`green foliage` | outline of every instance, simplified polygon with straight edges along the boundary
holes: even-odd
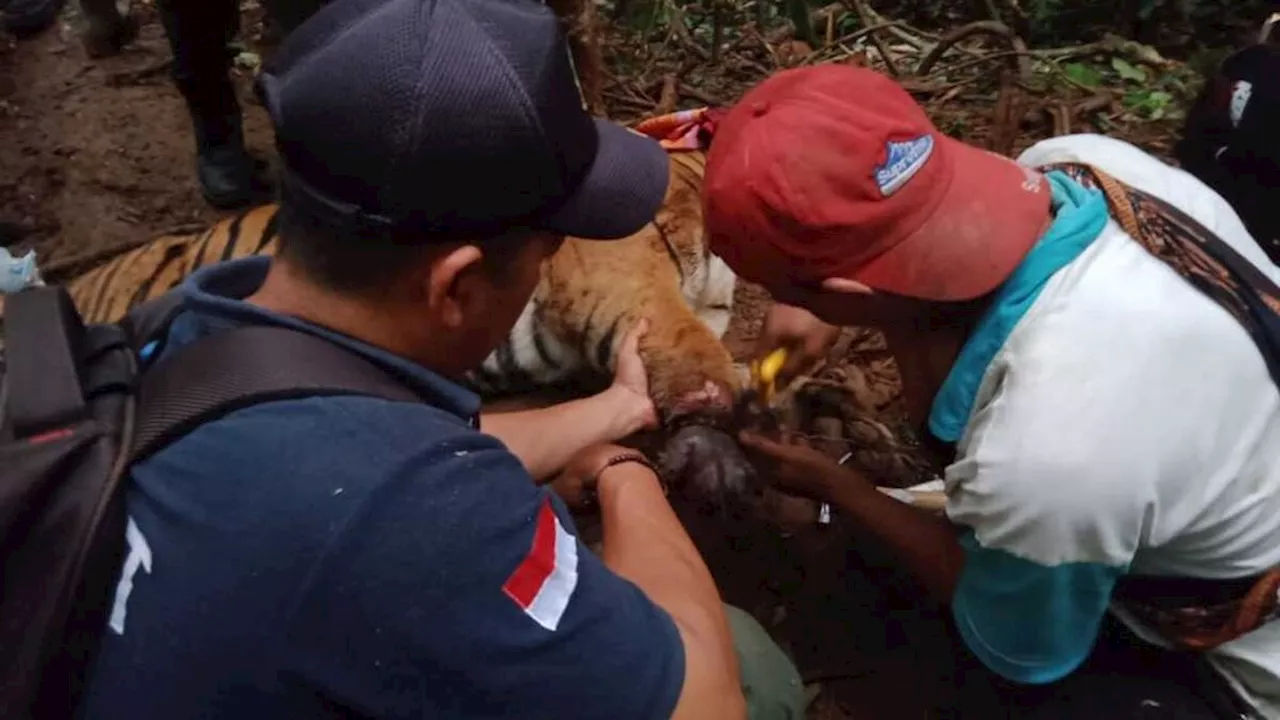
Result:
[[[1190,41],[1191,45],[1215,45],[1238,42],[1240,29],[1257,27],[1271,10],[1272,0],[1019,0],[1026,14],[1031,36],[1027,39],[1034,45],[1064,45],[1091,41],[1108,31],[1133,39],[1162,46],[1171,43],[1178,45]],[[1003,19],[1008,22],[1011,17],[1007,14]]]
[[[1101,72],[1093,65],[1077,62],[1073,63],[1068,63],[1063,66],[1063,70],[1067,77],[1076,83],[1084,87],[1091,88],[1098,88],[1103,82],[1104,78]]]
[[[845,13],[838,18],[836,32],[842,36],[854,32],[861,27],[861,23],[858,17],[852,13]]]
[[[1112,88],[1120,90],[1124,109],[1138,118],[1152,121],[1165,119],[1178,120],[1182,115],[1181,106],[1195,93],[1194,70],[1163,71],[1157,72],[1146,66],[1116,55],[1105,62],[1100,57],[1093,62],[1079,61],[1061,64],[1060,70],[1069,82],[1081,88],[1094,89]]]
[[[1139,66],[1135,66],[1124,59],[1120,57],[1113,57],[1111,63],[1111,67],[1121,79],[1140,83],[1144,83],[1148,80],[1146,70]]]
[[[1037,30],[1051,26],[1062,10],[1063,0],[1031,0],[1026,5],[1026,10],[1033,29]]]
[[[968,133],[970,129],[968,122],[963,116],[955,116],[943,121],[941,128],[945,134],[955,138],[964,138]]]
[[[1131,90],[1124,96],[1124,104],[1126,108],[1149,120],[1158,120],[1165,117],[1173,98],[1172,94],[1161,90]]]

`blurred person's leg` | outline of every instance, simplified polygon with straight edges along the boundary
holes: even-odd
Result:
[[[223,209],[248,204],[265,185],[263,165],[250,156],[244,142],[241,112],[230,73],[233,56],[229,44],[239,31],[239,0],[158,0],[157,6],[174,58],[172,76],[187,105],[192,120],[197,152],[197,174],[203,195],[210,204]]]
[[[119,53],[123,47],[136,39],[139,29],[137,17],[133,12],[121,13],[115,0],[79,0],[80,9],[85,18],[87,26],[84,30],[81,38],[87,54],[92,58],[101,58]]]

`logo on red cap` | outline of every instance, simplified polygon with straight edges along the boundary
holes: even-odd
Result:
[[[926,134],[910,140],[897,142],[891,141],[886,143],[886,161],[875,168],[874,176],[883,197],[891,196],[905,185],[926,164],[932,153],[934,146],[934,140],[931,134]]]

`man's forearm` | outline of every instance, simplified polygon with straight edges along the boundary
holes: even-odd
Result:
[[[732,637],[720,597],[709,570],[666,499],[653,472],[637,464],[621,464],[605,470],[597,489],[602,518],[603,540],[602,559],[617,574],[630,580],[674,619],[686,649],[686,681],[674,718],[744,718],[745,704]]]
[[[595,395],[534,410],[482,414],[480,431],[498,438],[522,463],[539,484],[549,480],[562,469],[575,454],[591,445],[617,441],[627,434],[628,428],[623,426],[624,414],[619,409],[625,400],[615,387]]]
[[[847,467],[832,470],[830,502],[858,525],[880,538],[891,548],[937,598],[945,602],[951,602],[964,562],[964,552],[959,543],[955,527],[943,517],[924,511],[892,498],[876,489],[874,485]]]

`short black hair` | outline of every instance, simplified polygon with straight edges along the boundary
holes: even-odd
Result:
[[[487,268],[502,275],[513,265],[520,243],[510,236],[475,240],[456,238],[426,238],[420,233],[375,233],[349,229],[336,229],[282,202],[278,211],[279,244],[278,257],[300,271],[311,281],[328,290],[350,295],[375,295],[389,287],[407,271],[428,260],[443,249],[465,244],[474,244],[482,248]]]

